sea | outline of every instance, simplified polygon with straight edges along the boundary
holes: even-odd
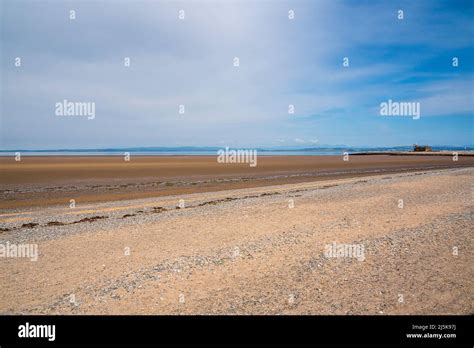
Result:
[[[5,150],[0,150],[0,156],[15,156],[18,152],[23,156],[123,156],[127,151],[130,155],[149,156],[215,156],[219,150],[225,149],[223,147],[135,147],[131,148],[88,149],[27,150],[29,149]],[[244,148],[230,147],[231,150],[257,150],[258,156],[313,156],[340,155],[346,152],[350,154],[372,152],[405,152],[412,151],[413,146],[379,147],[360,147],[338,146],[336,147],[291,148]],[[432,146],[432,151],[474,151],[474,146]]]

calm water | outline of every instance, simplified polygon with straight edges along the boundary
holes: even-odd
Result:
[[[126,151],[132,155],[149,156],[199,156],[206,155],[215,156],[220,148],[192,149],[186,148],[182,149],[176,148],[164,149],[148,148],[150,149],[136,148],[108,149],[86,150],[82,149],[74,150],[18,150],[12,151],[4,150],[0,150],[0,156],[15,156],[15,152],[20,152],[22,156],[115,156],[123,156]],[[412,146],[405,147],[352,147],[297,149],[285,149],[281,150],[269,149],[257,149],[258,156],[293,156],[302,155],[311,156],[340,155],[346,152],[350,153],[384,151],[412,151]],[[442,146],[438,147],[434,146],[432,151],[437,151],[446,150],[451,151],[474,150],[474,146]]]

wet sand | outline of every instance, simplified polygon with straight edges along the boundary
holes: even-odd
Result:
[[[204,192],[323,180],[389,173],[398,173],[417,170],[428,170],[446,168],[460,168],[474,165],[474,157],[459,157],[458,161],[453,161],[451,156],[425,156],[351,155],[348,161],[344,161],[342,156],[259,156],[256,168],[245,164],[227,164],[217,163],[216,156],[141,156],[133,157],[127,163],[122,156],[93,156],[85,157],[63,156],[49,157],[25,156],[17,163],[13,157],[0,157],[0,211],[7,212],[13,209],[29,207],[43,207],[55,205],[68,205],[71,199],[80,204]]]

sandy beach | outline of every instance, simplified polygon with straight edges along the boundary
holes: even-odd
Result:
[[[225,343],[299,346],[474,346],[474,220],[474,0],[368,1],[213,0],[91,1],[1,0],[2,55],[0,122],[0,348],[36,345],[89,346],[221,345]]]
[[[0,213],[24,207],[46,207],[54,205],[69,206],[70,199],[74,199],[77,204],[144,198],[255,187],[369,175],[384,173],[401,173],[410,171],[449,168],[459,168],[474,165],[474,156],[465,157],[461,156],[454,162],[450,156],[399,156],[377,155],[364,156],[354,155],[344,161],[342,156],[258,156],[258,166],[252,167],[244,163],[218,163],[215,156],[133,156],[127,163],[122,156],[98,156],[80,157],[70,156],[42,157],[38,156],[24,157],[17,163],[13,157],[0,157]]]
[[[474,172],[472,158],[462,157],[455,163],[448,157],[352,156],[348,162],[332,157],[260,157],[257,168],[240,165],[218,165],[212,157],[192,157],[134,158],[127,164],[120,158],[26,158],[20,163],[2,158],[2,203],[0,243],[14,245],[37,245],[37,262],[25,257],[1,257],[0,313],[5,314],[413,314],[466,314],[474,312],[472,248],[472,181]],[[363,254],[329,257],[326,248],[335,245],[358,245]],[[75,207],[70,207],[69,199],[77,199]]]

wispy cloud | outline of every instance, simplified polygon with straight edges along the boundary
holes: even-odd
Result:
[[[452,123],[442,134],[437,133],[427,142],[436,144],[440,139],[454,143],[472,143],[473,85],[473,5],[462,1],[443,2],[427,1],[411,2],[298,1],[264,2],[259,1],[207,2],[190,1],[176,2],[56,2],[6,0],[3,5],[2,62],[3,77],[2,148],[210,145],[226,142],[230,145],[255,146],[280,144],[283,138],[287,142],[310,144],[316,138],[320,143],[394,145],[412,141],[423,133],[444,122]],[[387,98],[420,101],[424,128],[404,120],[380,119],[377,114],[377,106]],[[54,115],[54,103],[64,99],[95,101],[97,106],[96,117],[93,121],[78,119],[60,119]],[[451,64],[452,56],[460,56],[460,67],[454,68]],[[13,65],[15,57],[22,57],[22,66],[18,68]],[[124,57],[131,57],[131,67],[123,67]],[[77,12],[73,22],[68,18],[71,8]],[[178,20],[179,9],[185,10],[185,20]],[[289,9],[295,10],[295,20],[288,20]],[[403,9],[405,18],[397,20],[398,9]],[[403,129],[404,137],[387,136],[387,131],[398,135]],[[343,67],[343,57],[349,57],[349,67]],[[287,113],[290,103],[296,108],[294,114]],[[178,114],[179,105],[185,105],[185,114]],[[239,67],[232,66],[234,57],[239,57]]]

